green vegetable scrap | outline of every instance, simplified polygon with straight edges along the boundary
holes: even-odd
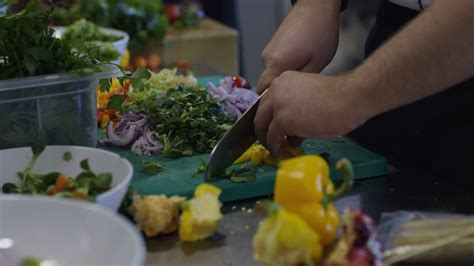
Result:
[[[113,177],[111,173],[104,173],[96,174],[91,170],[87,159],[81,160],[80,166],[83,171],[74,179],[68,177],[58,172],[53,172],[45,174],[40,174],[32,173],[32,169],[41,153],[44,149],[44,146],[32,147],[33,154],[32,158],[25,170],[17,174],[20,180],[20,184],[7,183],[3,184],[2,189],[3,193],[41,194],[67,198],[86,199],[90,201],[95,201],[95,196],[108,190],[111,186]]]
[[[65,152],[63,155],[63,160],[66,161],[70,161],[72,158],[72,154],[69,152]]]
[[[145,172],[150,175],[154,175],[157,173],[162,171],[166,169],[166,167],[162,164],[156,162],[145,160],[143,161],[142,161],[144,168]]]
[[[196,177],[198,174],[203,173],[206,171],[206,163],[204,162],[202,162],[198,167],[192,174],[192,177]]]

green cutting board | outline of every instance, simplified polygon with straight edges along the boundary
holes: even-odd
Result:
[[[207,162],[209,154],[196,155],[177,159],[171,159],[156,155],[152,156],[139,156],[132,153],[129,149],[109,148],[105,149],[116,153],[130,161],[134,167],[134,176],[131,183],[132,188],[139,194],[148,195],[158,194],[190,196],[192,195],[196,186],[203,182],[203,174],[198,174],[195,178],[192,175],[203,161]],[[343,157],[348,158],[353,164],[356,179],[372,177],[384,175],[388,174],[388,164],[385,158],[363,148],[346,138],[341,138],[343,137],[329,140],[307,140],[301,145],[306,154],[319,154],[326,151],[330,156],[329,159],[331,167],[331,178],[336,179],[341,178],[334,169],[335,161]],[[254,181],[246,183],[235,183],[227,179],[214,180],[214,184],[221,188],[223,192],[220,197],[221,201],[225,202],[249,198],[271,194],[273,190],[276,170],[276,168],[271,166],[266,165],[257,168],[257,175]],[[166,170],[154,175],[145,174],[142,162],[144,160],[149,160],[165,164]],[[206,77],[199,78],[200,83],[205,84],[208,82],[217,82],[221,76]]]

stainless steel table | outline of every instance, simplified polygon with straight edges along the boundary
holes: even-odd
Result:
[[[356,183],[354,187],[347,195],[336,202],[336,206],[341,210],[347,207],[360,208],[378,222],[381,213],[405,209],[414,210],[474,213],[474,191],[472,187],[454,183],[450,180],[441,180],[419,172],[409,171],[402,171],[397,173],[393,173],[388,176],[363,180]],[[225,204],[224,209],[225,215],[218,234],[214,238],[199,242],[182,244],[179,240],[177,235],[164,236],[148,240],[147,244],[148,250],[147,265],[259,265],[252,259],[252,237],[262,217],[254,212],[253,208],[257,199]]]

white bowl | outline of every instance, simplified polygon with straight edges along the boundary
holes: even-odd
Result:
[[[43,261],[50,261],[56,263],[47,265],[74,266],[90,266],[94,265],[107,266],[143,266],[145,261],[145,247],[143,238],[132,224],[122,217],[91,203],[71,200],[62,200],[50,197],[30,197],[23,195],[0,195],[0,264],[4,266],[17,265],[18,261],[31,256]]]
[[[129,40],[129,34],[123,31],[109,28],[100,27],[100,30],[105,33],[117,36],[121,36],[123,38],[119,40],[112,43],[120,54],[120,57],[111,63],[119,64],[124,54],[126,48],[127,48]],[[61,37],[67,29],[67,27],[59,26],[53,26],[55,27],[50,27],[55,30],[53,36],[57,38],[61,38]]]
[[[133,173],[133,167],[129,161],[112,152],[93,148],[76,146],[47,146],[38,159],[33,169],[34,173],[44,174],[51,172],[60,172],[67,176],[75,178],[81,172],[80,163],[83,159],[88,159],[91,170],[97,173],[111,173],[113,177],[112,186],[108,191],[100,194],[96,197],[96,202],[100,205],[108,209],[115,211],[119,208],[129,186]],[[32,156],[32,152],[30,147],[23,147],[10,149],[0,150],[0,187],[5,183],[9,182],[19,184],[19,179],[16,172],[23,171],[30,161]],[[69,162],[62,159],[65,152],[71,152],[72,158]]]

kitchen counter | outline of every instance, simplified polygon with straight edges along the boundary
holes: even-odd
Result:
[[[474,193],[473,188],[454,183],[450,180],[443,180],[411,170],[391,173],[390,175],[358,181],[350,192],[336,202],[336,206],[341,210],[345,208],[360,208],[377,221],[382,213],[400,210],[411,210],[474,213]],[[148,250],[147,265],[230,265],[259,265],[252,259],[252,238],[262,217],[255,213],[253,209],[258,198],[225,204],[224,209],[225,215],[218,234],[211,239],[195,243],[181,243],[177,235],[163,236],[149,240],[147,244]]]

